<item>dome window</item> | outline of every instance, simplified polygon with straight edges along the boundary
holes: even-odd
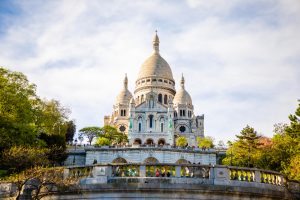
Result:
[[[167,95],[164,95],[164,104],[167,104],[167,97],[168,99]]]
[[[184,133],[186,130],[185,126],[180,126],[179,130],[180,130],[181,133]]]
[[[147,79],[146,82],[150,82],[150,79]]]
[[[164,80],[164,83],[168,83],[168,81],[166,80]]]
[[[157,80],[160,82],[163,82],[162,79]]]
[[[159,94],[158,97],[158,102],[162,103],[162,94]]]

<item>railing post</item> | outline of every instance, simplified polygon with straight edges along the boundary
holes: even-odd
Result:
[[[64,168],[63,176],[64,178],[65,179],[69,177],[70,169],[68,168]]]
[[[177,177],[181,177],[181,166],[175,166],[175,176]]]
[[[146,177],[146,166],[144,165],[140,165],[140,172],[139,177]]]
[[[253,181],[260,183],[261,181],[261,172],[260,171],[256,169],[255,172],[254,176],[255,174],[255,180]]]

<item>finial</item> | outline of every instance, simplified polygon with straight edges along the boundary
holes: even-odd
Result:
[[[155,52],[155,53],[159,53],[159,38],[157,34],[157,30],[155,30],[155,35],[153,39],[153,48]]]
[[[181,85],[182,89],[184,89],[185,80],[182,72]]]
[[[128,87],[128,82],[127,73],[125,73],[124,84],[124,88],[127,89]]]

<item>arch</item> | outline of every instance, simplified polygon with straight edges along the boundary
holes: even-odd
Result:
[[[175,164],[187,164],[190,162],[185,159],[180,159],[176,161]]]
[[[153,126],[153,120],[154,116],[153,115],[149,115],[149,128],[152,128]]]
[[[160,138],[158,141],[158,145],[165,145],[165,143],[166,143],[164,138]]]
[[[135,137],[134,142],[133,144],[137,144],[141,145],[142,144],[142,140],[140,138],[136,138]]]
[[[113,163],[127,163],[126,159],[125,159],[121,157],[119,157],[115,158],[112,162]]]
[[[145,159],[144,162],[145,163],[159,163],[159,162],[156,158],[152,157],[149,157]]]
[[[167,102],[168,96],[166,95],[164,95],[164,104],[165,104],[169,103]]]
[[[148,138],[145,143],[149,145],[153,145],[154,143],[153,139],[152,138]]]
[[[159,94],[158,97],[158,102],[162,103],[162,94]]]

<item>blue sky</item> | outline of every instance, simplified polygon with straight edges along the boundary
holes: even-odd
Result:
[[[124,73],[128,74],[130,91],[134,92],[134,84],[141,64],[152,52],[151,41],[156,28],[161,41],[160,48],[161,54],[171,66],[178,89],[181,72],[185,76],[186,88],[192,97],[196,114],[205,114],[205,134],[214,137],[216,141],[233,139],[247,124],[254,127],[258,132],[267,136],[272,136],[274,123],[288,122],[287,116],[295,111],[300,94],[300,0],[235,0],[227,1],[223,0],[149,1],[125,1],[120,0],[112,1],[85,0],[45,1],[12,1],[0,0],[0,65],[10,69],[23,72],[38,86],[37,91],[41,97],[57,99],[72,110],[71,118],[76,120],[78,128],[93,125],[103,126],[103,116],[111,113],[115,98],[122,87]]]

